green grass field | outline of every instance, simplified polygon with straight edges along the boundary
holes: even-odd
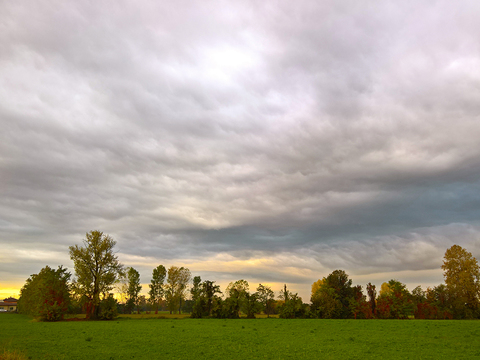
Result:
[[[94,322],[82,321],[67,321],[55,323],[36,322],[26,316],[14,314],[0,314],[0,354],[5,350],[20,352],[30,359],[248,359],[363,359],[367,358],[396,359],[480,359],[480,321],[378,320],[302,320],[263,319],[247,320],[185,319],[123,318],[113,321]]]

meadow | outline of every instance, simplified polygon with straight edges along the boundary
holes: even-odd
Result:
[[[33,321],[29,316],[14,314],[0,314],[0,356],[6,350],[23,354],[26,359],[218,359],[356,359],[375,358],[404,359],[408,358],[423,359],[480,359],[480,321],[397,320],[373,320],[269,319],[235,320],[139,317],[123,317],[113,321],[65,321],[53,323]]]

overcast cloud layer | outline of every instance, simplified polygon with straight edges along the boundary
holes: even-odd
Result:
[[[113,2],[0,1],[0,290],[6,296],[17,292],[27,277],[46,265],[72,268],[67,246],[81,243],[87,231],[98,229],[115,238],[121,261],[140,270],[144,284],[150,281],[152,268],[159,264],[188,266],[193,274],[223,283],[243,278],[252,283],[288,284],[308,301],[311,283],[337,269],[345,269],[356,284],[380,283],[395,278],[410,285],[434,285],[442,282],[441,263],[445,249],[456,243],[480,257],[480,3],[476,1],[369,1],[278,1],[274,2],[160,1]]]

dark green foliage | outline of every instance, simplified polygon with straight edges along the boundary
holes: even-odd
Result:
[[[335,318],[339,319],[354,318],[355,316],[354,312],[358,314],[360,312],[364,313],[364,299],[358,296],[358,291],[352,287],[352,281],[343,270],[335,270],[325,278],[315,294],[312,294],[312,311],[316,313],[319,318]]]
[[[352,286],[352,280],[348,278],[348,275],[342,270],[334,270],[331,274],[327,276],[325,286],[334,290],[338,304],[337,308],[335,310],[336,314],[336,318],[349,318],[353,317],[351,311],[349,307],[349,300],[354,296]]]
[[[285,319],[305,318],[311,316],[307,316],[308,310],[308,306],[302,302],[302,298],[297,296],[295,293],[287,302],[280,306],[279,313],[279,317]]]
[[[127,314],[131,314],[134,312],[135,306],[135,300],[131,298],[130,298],[126,300],[124,308],[124,313]]]
[[[338,298],[338,295],[334,289],[323,284],[317,292],[314,297],[312,301],[312,307],[315,312],[319,318],[327,319],[330,318],[340,318],[341,312],[341,303]]]
[[[158,314],[159,304],[163,297],[165,292],[164,286],[164,282],[166,277],[166,273],[167,273],[166,269],[163,265],[159,265],[153,270],[151,283],[149,285],[150,288],[149,293],[150,298],[149,299],[150,303],[155,307],[155,313]]]
[[[204,298],[197,298],[194,304],[192,309],[191,316],[193,318],[201,318],[208,315],[206,304],[206,302]]]
[[[213,302],[212,307],[211,317],[213,318],[222,319],[226,318],[225,315],[224,309],[224,305],[225,301],[219,297],[216,297]]]
[[[191,314],[193,310],[194,306],[194,302],[190,299],[186,299],[188,300],[184,300],[182,308],[183,313],[187,313]]]
[[[117,318],[118,316],[118,305],[117,301],[113,296],[113,294],[109,294],[109,296],[103,299],[100,303],[100,319],[105,320],[112,320]]]
[[[429,306],[429,311],[425,318],[430,319],[452,319],[453,315],[450,309],[450,295],[445,284],[440,284],[432,289],[428,288],[426,292],[426,302]]]
[[[308,308],[307,305],[303,304],[302,299],[297,293],[293,294],[287,288],[285,284],[283,289],[280,293],[281,304],[278,309],[280,318],[287,319],[302,318],[306,317]]]
[[[222,318],[233,319],[238,319],[240,316],[240,295],[238,294],[238,290],[234,290],[229,297],[225,299],[226,300],[222,302]]]
[[[198,300],[201,295],[202,290],[201,281],[201,277],[199,276],[195,276],[193,279],[193,285],[191,289],[190,290],[192,300],[195,302]]]
[[[248,318],[254,318],[257,311],[259,311],[258,296],[256,293],[252,294],[249,293],[249,285],[247,281],[242,279],[235,282],[231,282],[227,287],[226,291],[227,297],[223,303],[223,318],[236,319],[240,317],[240,312],[246,314]]]
[[[215,307],[218,307],[219,301],[220,300],[217,294],[221,294],[220,287],[213,281],[205,280],[207,281],[201,282],[201,277],[197,276],[193,280],[194,285],[191,290],[192,296],[192,300],[195,301],[193,307],[191,317],[198,318],[204,317],[215,316],[213,313]],[[216,315],[218,316],[220,312],[216,311]],[[220,317],[224,317],[221,314]]]
[[[220,288],[217,284],[216,286],[215,283],[216,282],[207,280],[202,283],[202,289],[201,293],[206,303],[205,313],[206,311],[207,317],[211,315],[213,309],[214,303],[218,298],[217,294],[221,294]]]
[[[258,297],[257,293],[253,293],[251,294],[247,292],[244,295],[244,311],[248,319],[254,319],[255,317],[255,313],[257,313],[261,311],[261,305],[258,301]]]
[[[128,284],[127,293],[128,299],[126,303],[126,309],[129,314],[134,310],[135,306],[137,307],[137,312],[139,312],[139,308],[140,304],[139,294],[142,288],[140,284],[140,276],[137,270],[131,267],[127,270],[127,278]]]
[[[260,284],[259,285],[256,290],[257,290],[258,301],[259,301],[261,308],[265,314],[269,317],[270,314],[273,314],[274,308],[274,293],[272,289],[268,286],[267,286]]]
[[[71,274],[67,272],[67,270],[61,266],[56,270],[51,269],[48,265],[37,274],[33,274],[26,282],[22,289],[18,305],[18,312],[38,317],[41,321],[56,321],[61,320],[68,311],[70,303],[69,282]]]

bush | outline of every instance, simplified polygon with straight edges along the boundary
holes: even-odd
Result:
[[[64,314],[67,313],[71,301],[69,290],[69,284],[70,274],[61,266],[56,270],[51,269],[48,265],[37,274],[33,274],[26,282],[21,291],[20,298],[18,302],[18,312],[30,315],[38,318],[43,321],[57,321],[63,319]]]
[[[100,304],[100,319],[103,320],[112,320],[118,317],[117,301],[113,296],[113,294],[109,294],[109,296],[101,301]]]

